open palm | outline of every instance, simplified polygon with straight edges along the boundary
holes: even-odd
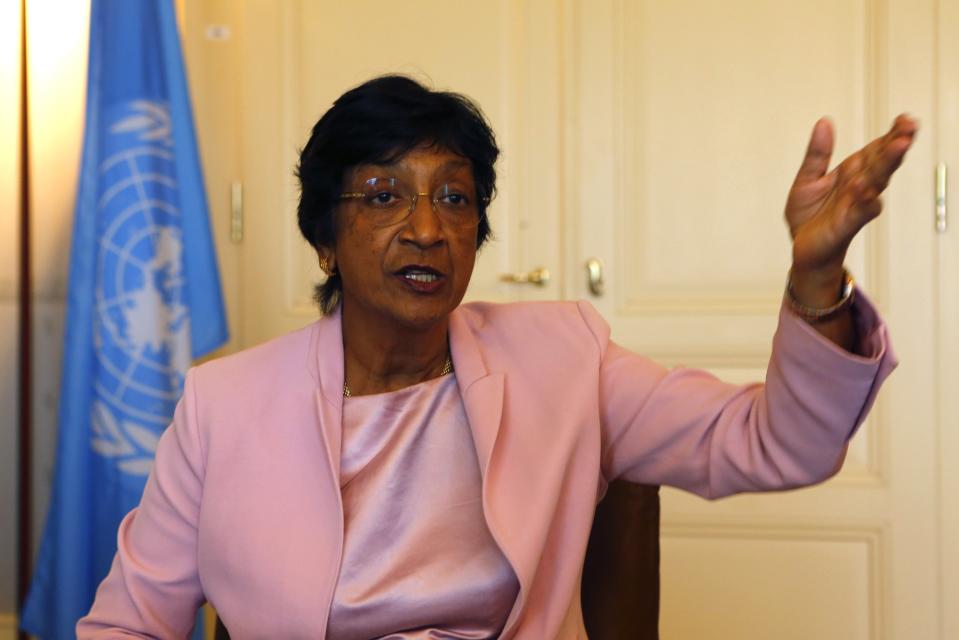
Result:
[[[788,196],[785,214],[793,239],[793,273],[841,269],[849,244],[858,231],[881,212],[882,204],[880,197],[913,141],[918,128],[914,119],[900,114],[886,134],[874,140],[848,157],[832,170],[828,170],[834,143],[832,124],[825,118],[819,120],[814,127],[804,159]]]

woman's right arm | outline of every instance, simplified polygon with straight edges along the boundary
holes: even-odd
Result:
[[[896,365],[886,329],[874,307],[861,292],[854,303],[859,343],[854,354],[844,351],[788,309],[782,308],[764,384],[739,386],[725,383],[704,371],[682,368],[668,370],[607,340],[609,327],[589,305],[579,305],[601,348],[599,391],[603,445],[603,472],[606,479],[622,478],[637,483],[670,485],[712,499],[747,491],[766,491],[790,489],[824,481],[840,469],[848,441],[865,418],[882,382]]]
[[[197,572],[197,528],[203,483],[205,458],[200,441],[196,417],[195,374],[191,371],[187,376],[183,396],[177,406],[172,424],[162,435],[157,448],[154,467],[147,482],[140,504],[123,519],[118,532],[118,550],[109,573],[99,587],[91,612],[77,623],[77,636],[82,639],[127,637],[187,638],[193,627],[197,610],[205,600]]]

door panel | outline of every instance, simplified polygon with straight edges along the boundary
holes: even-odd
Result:
[[[881,564],[881,531],[845,530],[841,533],[792,526],[676,525],[669,527],[663,541],[663,554],[669,570],[663,572],[663,592],[681,593],[685,610],[666,609],[662,626],[663,638],[774,638],[778,640],[808,640],[812,638],[869,638],[880,628],[881,573],[876,570]],[[695,615],[685,606],[696,602]]]
[[[735,383],[762,378],[791,254],[781,208],[815,120],[828,113],[837,129],[837,160],[882,131],[898,111],[908,109],[922,119],[930,111],[933,83],[928,71],[929,45],[922,40],[934,27],[929,5],[888,2],[837,1],[808,3],[608,0],[604,2],[568,2],[567,48],[573,52],[568,93],[570,165],[567,270],[572,274],[588,257],[601,257],[607,265],[607,292],[591,299],[611,323],[615,341],[667,364],[704,367]],[[934,473],[914,468],[920,460],[933,461],[932,367],[930,226],[916,223],[914,212],[929,202],[930,148],[921,138],[887,198],[887,213],[858,239],[848,258],[848,267],[885,313],[908,360],[888,384],[866,424],[852,443],[843,472],[820,488],[763,496],[739,496],[711,504],[670,489],[663,493],[663,636],[667,638],[825,638],[936,637]],[[584,281],[571,280],[568,297],[589,297]]]

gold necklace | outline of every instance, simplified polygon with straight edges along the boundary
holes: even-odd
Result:
[[[450,356],[448,355],[445,362],[444,366],[441,372],[439,377],[443,377],[449,374],[453,371],[453,366],[452,361]],[[344,380],[343,389],[343,397],[351,397],[351,391],[349,386]]]

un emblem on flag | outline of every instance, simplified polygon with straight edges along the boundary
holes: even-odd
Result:
[[[171,420],[190,361],[189,320],[182,255],[183,245],[170,114],[165,104],[141,100],[119,105],[98,142],[103,152],[98,176],[97,237],[94,336],[96,363],[92,417],[92,449],[138,483],[150,472],[159,435]]]

